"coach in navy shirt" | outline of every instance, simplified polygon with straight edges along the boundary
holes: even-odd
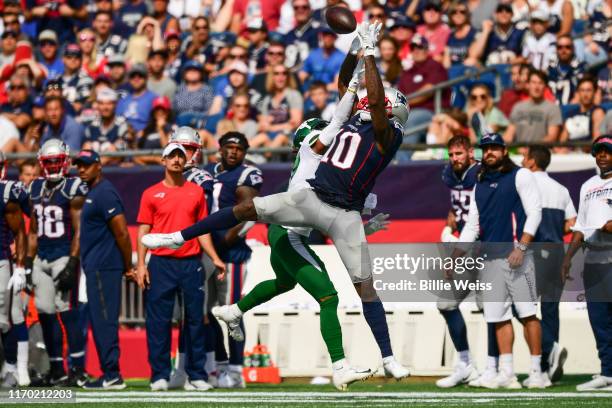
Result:
[[[81,214],[81,234],[80,238],[82,266],[86,276],[90,318],[101,369],[105,373],[100,379],[86,383],[85,389],[122,389],[126,386],[119,372],[119,353],[118,322],[121,299],[121,288],[122,276],[131,277],[133,269],[132,260],[132,249],[124,213],[124,206],[117,191],[109,181],[102,178],[100,156],[92,150],[82,150],[74,161],[78,169],[79,176],[90,187]]]

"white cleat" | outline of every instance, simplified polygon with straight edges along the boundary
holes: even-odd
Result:
[[[203,380],[187,380],[184,384],[184,389],[188,391],[207,391],[213,389],[213,386]]]
[[[219,373],[217,384],[218,382],[218,388],[235,388],[236,384],[234,378],[230,375],[229,371],[223,371]]]
[[[543,389],[551,386],[552,384],[546,373],[536,372],[537,371],[532,371],[527,379],[524,380],[522,385],[530,389]]]
[[[472,364],[467,365],[464,361],[460,361],[455,365],[453,373],[449,376],[436,381],[436,385],[441,388],[451,388],[463,384],[468,383],[478,378],[478,373]]]
[[[592,380],[582,384],[580,384],[576,387],[577,391],[591,391],[604,390],[608,391],[608,389],[612,384],[612,377],[606,377],[599,375],[595,375]]]
[[[246,382],[242,374],[242,372],[233,371],[229,370],[229,375],[232,379],[234,383],[233,389],[234,388],[246,388]]]
[[[18,381],[16,372],[8,371],[10,372],[6,372],[0,385],[1,388],[14,388],[18,386]]]
[[[514,389],[522,389],[522,387],[515,375],[510,376],[501,369],[495,380],[497,387],[495,388]]]
[[[165,379],[159,379],[149,385],[152,391],[167,391],[168,389],[168,381]]]
[[[26,387],[30,385],[31,381],[27,368],[28,367],[22,367],[24,368],[19,367],[17,371],[17,377],[18,385],[21,387]]]
[[[563,348],[557,343],[555,342],[552,350],[549,357],[549,365],[548,376],[552,382],[556,382],[560,380],[563,375],[563,366],[567,358],[568,354],[567,349]]]
[[[479,377],[474,380],[468,382],[469,387],[475,387],[493,389],[497,389],[497,384],[496,379],[498,374],[496,370],[492,368],[487,368]]]
[[[170,375],[170,380],[168,384],[168,389],[176,389],[183,388],[185,385],[187,381],[187,375],[185,371],[183,370],[176,370]]]
[[[393,356],[383,359],[383,366],[384,372],[386,377],[389,378],[393,377],[398,381],[409,376],[410,375],[410,371],[399,363]]]
[[[239,341],[244,341],[244,334],[240,326],[240,322],[242,317],[240,310],[237,305],[233,304],[231,305],[217,306],[212,309],[212,313],[217,319],[222,321],[226,323],[228,327],[229,334],[234,340]]]
[[[179,231],[174,233],[158,233],[148,234],[144,235],[141,239],[141,243],[146,247],[150,249],[154,249],[163,247],[173,249],[177,249],[181,247],[184,243]]]
[[[335,388],[341,391],[346,391],[349,385],[357,381],[362,381],[367,379],[371,377],[374,373],[370,369],[366,369],[353,367],[347,364],[339,368],[333,370],[333,374],[332,379]]]

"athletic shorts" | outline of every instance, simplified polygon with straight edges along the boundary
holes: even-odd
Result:
[[[40,313],[52,314],[58,312],[64,312],[70,310],[75,301],[72,291],[68,291],[63,293],[56,289],[56,280],[58,276],[68,263],[69,257],[65,256],[52,261],[43,260],[38,257],[35,258],[32,273],[32,279],[34,286],[35,298],[35,302],[37,309]],[[78,281],[74,286],[78,288]]]

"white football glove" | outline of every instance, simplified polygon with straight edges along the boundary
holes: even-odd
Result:
[[[361,82],[362,75],[365,71],[364,64],[364,60],[360,59],[357,64],[354,71],[347,90],[349,92],[356,93],[358,89]]]
[[[370,32],[370,25],[366,22],[362,22],[359,26],[357,32],[358,32],[358,36],[361,42],[362,48],[364,52],[364,56],[375,56],[375,49],[376,41],[373,41]]]
[[[351,44],[349,49],[349,53],[353,55],[357,55],[361,49],[362,48],[360,39],[359,35],[356,35],[353,40]]]
[[[9,290],[13,289],[17,293],[24,289],[26,286],[26,270],[22,267],[14,267],[12,275],[8,282],[7,289]]]
[[[386,230],[390,222],[388,219],[390,215],[383,213],[379,213],[373,217],[369,220],[367,222],[364,226],[364,230],[366,235],[370,235],[378,231],[382,230]]]

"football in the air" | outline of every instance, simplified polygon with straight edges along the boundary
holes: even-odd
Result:
[[[341,34],[347,34],[353,32],[356,28],[356,20],[352,12],[347,8],[338,6],[334,6],[327,9],[325,13],[325,18],[328,24],[336,33]]]

